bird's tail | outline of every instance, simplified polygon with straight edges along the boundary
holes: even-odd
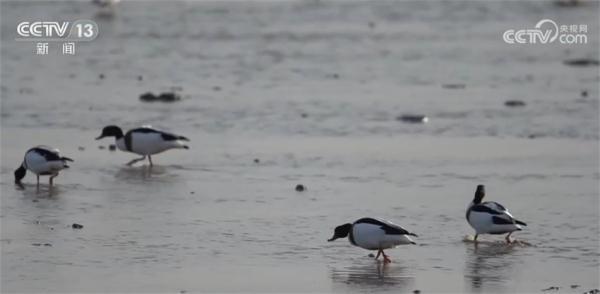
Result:
[[[519,225],[527,226],[527,224],[521,221],[517,220],[515,220],[515,223]]]
[[[414,233],[409,233],[406,235],[415,236],[413,237],[418,237],[418,235]]]
[[[182,136],[178,136],[178,140],[189,141],[191,141],[186,137]]]
[[[65,161],[69,161],[73,162],[74,160],[70,158],[66,157],[61,157],[61,160]]]

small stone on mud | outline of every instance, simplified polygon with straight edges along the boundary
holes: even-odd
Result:
[[[415,294],[419,294],[422,292],[419,290],[414,290],[413,293]]]
[[[78,149],[80,151],[84,151],[85,149],[83,146],[79,146]]]
[[[181,100],[181,97],[177,94],[173,92],[164,92],[166,93],[162,93],[158,96],[158,100],[162,101],[163,102],[172,102],[176,101]]]
[[[44,243],[46,244],[42,244],[47,247],[51,247],[53,245],[49,243]]]
[[[219,86],[215,86],[211,89],[214,91],[220,91],[223,89]]]
[[[570,286],[572,288],[570,289],[575,289],[579,287],[579,285],[575,284]]]
[[[138,81],[142,81],[143,80],[143,76],[141,75],[140,75],[137,77]]]
[[[99,74],[99,79],[104,79],[105,77],[105,75],[103,74]]]
[[[367,255],[369,256],[367,257],[374,258],[375,256],[375,255],[371,253]]]
[[[83,225],[75,223],[73,223],[72,226],[73,229],[82,229],[83,227]]]
[[[508,100],[503,104],[508,107],[523,107],[527,104],[523,101],[519,100]]]
[[[582,90],[581,93],[582,98],[583,97],[587,97],[588,95],[588,91],[586,90]]]
[[[253,160],[255,164],[256,162],[257,164],[260,163],[260,159],[256,158]]]
[[[557,291],[561,288],[556,286],[551,286],[551,287],[544,289],[540,290],[543,291]]]
[[[99,145],[98,148],[102,150],[105,149],[105,146],[101,145]]]
[[[303,118],[307,118],[308,116],[308,114],[306,113],[302,113],[301,116]]]
[[[299,192],[305,191],[306,188],[303,186],[305,185],[299,184],[297,185],[296,185],[295,189],[298,193]]]
[[[147,102],[152,102],[156,101],[157,97],[153,94],[149,92],[140,95],[139,99],[142,101]]]
[[[442,87],[446,89],[464,89],[466,88],[466,84],[462,84],[459,83],[455,84],[443,84]]]
[[[565,60],[564,63],[565,65],[583,67],[594,66],[598,66],[600,65],[600,61],[594,59],[582,58],[577,58],[579,59],[575,59]]]
[[[430,120],[429,119],[426,115],[414,114],[404,114],[397,117],[396,116],[396,120],[408,123],[418,124],[419,123],[426,123]]]
[[[39,200],[35,199],[33,199],[32,202],[39,202]]]
[[[116,149],[116,145],[114,144],[110,144],[109,147],[110,152],[111,151],[115,151]]]

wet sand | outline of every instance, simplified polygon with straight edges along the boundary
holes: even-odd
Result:
[[[2,50],[1,171],[1,292],[413,292],[537,292],[557,285],[562,293],[579,293],[599,287],[599,269],[598,69],[568,67],[561,62],[567,58],[598,55],[598,37],[591,34],[588,46],[536,46],[516,49],[501,43],[501,32],[508,27],[532,25],[547,14],[564,23],[588,22],[590,31],[597,31],[598,3],[582,9],[562,10],[548,3],[410,2],[376,4],[308,1],[286,3],[264,2],[234,3],[188,2],[170,5],[125,3],[113,19],[97,19],[103,35],[70,57],[38,58],[3,34]],[[136,156],[97,148],[114,142],[93,140],[109,122],[130,128],[148,123],[189,137],[191,150],[173,150],[153,157],[156,167],[123,165]],[[369,215],[393,220],[419,235],[416,245],[387,250],[393,262],[384,266],[344,240],[328,243],[335,226]],[[528,223],[527,229],[512,236],[532,246],[506,246],[501,236],[483,236],[479,247],[463,239],[473,232],[463,216],[477,184],[486,184],[489,199],[504,203],[515,216]],[[56,179],[52,197],[45,186],[36,194],[34,176],[27,174],[24,191],[14,187],[12,173],[29,147],[39,144],[53,145],[76,161]],[[2,31],[12,28],[18,14],[90,18],[95,10],[85,3],[42,4],[2,2]],[[143,103],[138,98],[141,93],[166,91],[175,86],[182,87],[183,100],[169,104]],[[407,124],[395,119],[404,113],[425,113],[431,120],[426,124]],[[514,99],[525,100],[526,107],[508,109],[503,102]],[[296,193],[295,185],[304,184],[308,190]],[[465,88],[448,88],[444,84],[466,84]],[[84,226],[73,230],[73,222]]]

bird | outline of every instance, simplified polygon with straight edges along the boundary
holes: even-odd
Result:
[[[53,187],[53,179],[58,175],[60,170],[70,167],[67,164],[68,161],[73,162],[73,159],[67,157],[61,156],[58,149],[47,146],[41,145],[29,149],[25,154],[24,159],[20,166],[14,171],[15,180],[15,184],[22,186],[21,181],[25,176],[27,169],[37,175],[37,188],[39,191],[39,179],[40,175],[50,175],[49,182],[49,186]]]
[[[122,151],[130,152],[142,155],[142,157],[134,159],[126,164],[130,166],[139,161],[144,160],[147,156],[150,166],[153,166],[151,155],[157,154],[167,150],[176,148],[183,149],[190,149],[183,141],[190,141],[186,137],[162,131],[155,129],[150,126],[145,126],[127,131],[124,135],[120,127],[113,125],[104,127],[100,136],[95,139],[98,140],[107,137],[115,137],[117,148]]]
[[[485,195],[485,185],[478,185],[475,194],[473,201],[469,205],[466,212],[467,221],[476,232],[474,239],[475,243],[479,234],[507,234],[505,239],[509,244],[512,242],[510,237],[513,232],[522,230],[522,226],[527,226],[526,223],[516,219],[512,216],[504,206],[496,202],[481,202]]]
[[[382,251],[385,249],[393,248],[399,245],[416,244],[409,236],[419,237],[416,234],[409,232],[398,225],[388,221],[374,218],[365,217],[357,220],[353,223],[347,223],[336,227],[332,238],[328,240],[330,242],[340,238],[348,237],[350,243],[355,246],[370,250],[379,250],[375,259],[382,255],[384,259],[384,263],[388,263],[392,260]]]

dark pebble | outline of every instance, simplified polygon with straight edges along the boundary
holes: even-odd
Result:
[[[75,223],[73,223],[72,226],[73,229],[82,229],[83,227],[83,225]]]
[[[339,79],[340,77],[340,75],[336,73],[335,73],[331,76],[335,79]]]
[[[141,75],[140,75],[137,77],[138,81],[142,81],[143,80],[143,76]]]
[[[579,287],[579,285],[575,284],[570,286],[572,288],[570,289],[575,289]]]
[[[158,98],[153,94],[149,92],[143,94],[138,98],[142,101],[147,102],[153,102],[157,100]]]
[[[181,100],[181,97],[177,94],[173,92],[164,92],[166,93],[162,93],[158,96],[158,100],[162,101],[163,102],[172,102],[176,101]]]
[[[190,194],[192,194],[192,195],[196,193],[193,191],[191,191]]]
[[[413,292],[414,294],[418,294],[422,292],[419,290],[414,290]]]
[[[466,84],[443,84],[442,87],[446,89],[464,89],[466,88]]]
[[[260,159],[256,158],[253,160],[255,164],[256,162],[257,164],[260,163]]]
[[[213,91],[220,91],[223,89],[219,86],[215,86],[211,89],[213,89]]]
[[[559,7],[575,7],[580,5],[579,0],[557,0],[559,1],[555,1],[554,4]]]
[[[375,22],[371,21],[368,22],[368,26],[370,29],[374,29],[376,26]]]
[[[396,117],[396,120],[408,123],[427,123],[429,120],[427,116],[425,115],[417,115],[409,114],[406,114]]]
[[[103,74],[99,74],[99,78],[101,79],[104,79],[105,77],[105,75]]]
[[[295,189],[298,193],[299,192],[305,191],[306,188],[303,186],[305,185],[299,184],[297,185],[296,185]]]
[[[519,100],[507,100],[509,101],[505,101],[504,105],[508,107],[523,107],[527,104],[523,101]]]
[[[111,151],[115,151],[116,149],[116,145],[114,144],[110,144],[109,147],[110,152]]]
[[[370,253],[369,255],[368,253],[368,257],[374,258],[376,256],[374,254]]]
[[[97,147],[102,150],[105,149],[105,146],[101,145]]]
[[[80,151],[84,151],[85,149],[83,146],[79,146],[78,149]]]
[[[588,95],[588,91],[586,90],[582,90],[581,93],[582,98],[583,97],[587,97]]]
[[[307,118],[308,116],[308,114],[306,113],[302,113],[301,116],[303,118]]]
[[[32,202],[39,202],[39,200],[35,199],[33,199]]]
[[[551,286],[551,287],[544,289],[540,290],[543,291],[556,291],[560,289],[560,288],[555,286]]]
[[[565,65],[582,67],[595,66],[596,66],[600,65],[600,63],[598,60],[592,59],[582,58],[577,59],[565,60],[564,63]]]
[[[51,247],[53,245],[49,243],[44,243],[46,244],[42,244],[47,247]]]

